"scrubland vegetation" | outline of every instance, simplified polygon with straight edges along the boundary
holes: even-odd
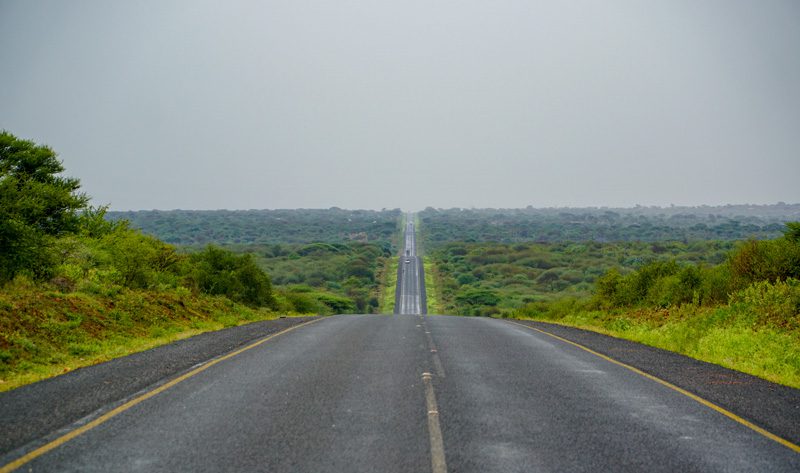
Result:
[[[791,205],[780,203],[775,205],[741,205],[686,207],[582,208],[468,209],[438,209],[428,208],[418,214],[425,243],[433,247],[448,242],[461,241],[514,243],[519,242],[622,242],[627,241],[644,242],[718,240],[732,240],[776,238],[780,236],[785,222],[800,220],[800,204]]]
[[[732,242],[701,242],[689,244],[677,242],[655,243],[626,242],[614,244],[593,242],[579,243],[527,243],[458,242],[448,243],[428,252],[429,258],[434,265],[435,283],[441,291],[441,303],[443,312],[464,315],[494,315],[521,308],[524,304],[536,301],[548,301],[566,296],[584,298],[592,295],[597,279],[613,268],[630,271],[649,262],[673,259],[678,263],[699,263],[711,265],[724,261],[727,253],[733,246]]]
[[[288,310],[326,314],[335,313],[391,313],[393,302],[391,266],[396,256],[401,215],[399,210],[372,211],[332,208],[326,210],[306,209],[284,210],[212,211],[157,211],[109,212],[109,219],[113,221],[122,218],[145,233],[175,244],[181,252],[194,253],[203,249],[205,244],[212,243],[237,254],[251,256],[256,264],[271,277],[279,304]],[[384,300],[392,297],[390,305]]]
[[[285,301],[298,312],[335,313],[381,313],[381,301],[388,275],[390,261],[397,258],[393,245],[388,241],[377,243],[362,243],[358,242],[295,244],[251,245],[226,245],[225,248],[234,252],[252,257],[253,261],[271,277],[272,282],[279,293],[278,298]]]
[[[127,220],[135,227],[166,242],[177,245],[234,244],[305,244],[319,242],[337,243],[346,242],[391,242],[396,235],[398,219],[402,216],[399,209],[377,211],[367,210],[348,210],[335,208],[327,209],[245,210],[225,210],[203,211],[190,210],[109,212],[108,217],[113,220]]]
[[[800,223],[787,222],[782,225],[782,235],[770,240],[667,242],[498,243],[454,242],[439,245],[429,253],[435,265],[435,282],[443,296],[445,312],[466,315],[487,315],[541,320],[587,328],[682,353],[800,388]]]

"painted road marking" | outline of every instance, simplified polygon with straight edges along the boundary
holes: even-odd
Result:
[[[511,321],[506,322],[523,327],[543,334],[574,346],[603,359],[607,361],[622,367],[684,395],[701,404],[712,409],[717,412],[754,431],[800,454],[800,446],[774,434],[713,403],[669,382],[624,363],[616,360],[570,340],[564,338],[540,329],[523,324]]]
[[[40,456],[64,444],[86,432],[100,425],[146,400],[159,394],[221,362],[229,359],[258,346],[274,338],[296,329],[323,320],[320,318],[299,324],[268,336],[242,348],[221,357],[212,360],[166,383],[131,400],[102,415],[94,420],[71,431],[7,464],[0,467],[0,473],[8,473],[26,464]]]
[[[428,343],[428,347],[432,355],[432,360],[437,377],[444,378],[445,376],[445,372],[439,356],[438,354],[438,350],[432,338],[431,332],[428,329],[427,325],[424,320],[422,315],[420,315],[425,331],[426,338]]]
[[[426,394],[427,413],[430,442],[432,469],[432,473],[446,473],[447,469],[444,452],[443,439],[440,426],[438,408],[432,382],[432,375],[426,371],[422,376]]]

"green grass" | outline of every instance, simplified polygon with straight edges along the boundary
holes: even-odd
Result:
[[[699,307],[690,305],[669,309],[635,309],[608,311],[574,310],[554,311],[549,313],[520,315],[519,318],[545,321],[587,329],[679,353],[701,360],[760,377],[770,381],[800,389],[800,330],[774,326],[758,326],[753,323],[758,316],[746,306],[734,304],[715,308]]]
[[[397,284],[398,258],[387,258],[386,260],[382,288],[380,313],[385,314],[392,314],[394,311],[396,286]]]
[[[201,333],[262,320],[274,319],[279,315],[266,309],[252,309],[224,298],[192,294],[189,290],[149,291],[124,290],[112,296],[107,295],[50,291],[23,281],[15,281],[0,291],[0,391],[4,391],[73,370],[162,345]]]
[[[425,284],[428,312],[431,314],[442,314],[443,312],[440,302],[439,288],[436,282],[435,271],[433,263],[428,261],[423,261],[425,277]]]

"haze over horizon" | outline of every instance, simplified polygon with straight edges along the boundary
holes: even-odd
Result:
[[[110,204],[113,210],[162,209],[357,208],[468,208],[681,206],[800,203],[800,1],[592,1],[410,2],[178,1],[108,2],[97,0],[68,2],[11,0],[0,3],[0,105],[0,129],[53,147],[96,204]]]

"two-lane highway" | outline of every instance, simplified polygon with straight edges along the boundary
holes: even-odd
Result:
[[[134,394],[125,403],[109,406],[46,437],[0,457],[0,473],[22,467],[25,471],[82,472],[130,471],[167,472],[267,471],[272,472],[551,472],[636,471],[659,472],[800,472],[800,447],[668,383],[571,342],[515,322],[485,318],[425,316],[413,301],[425,282],[410,275],[399,280],[398,315],[356,315],[321,318],[268,337]],[[408,258],[416,257],[412,223],[406,231]],[[797,409],[788,408],[784,415],[798,417]],[[0,416],[13,406],[0,404]]]
[[[423,297],[424,286],[423,265],[421,257],[417,255],[416,233],[412,215],[408,214],[404,237],[405,244],[399,260],[397,296],[394,314],[427,314],[427,308]]]

